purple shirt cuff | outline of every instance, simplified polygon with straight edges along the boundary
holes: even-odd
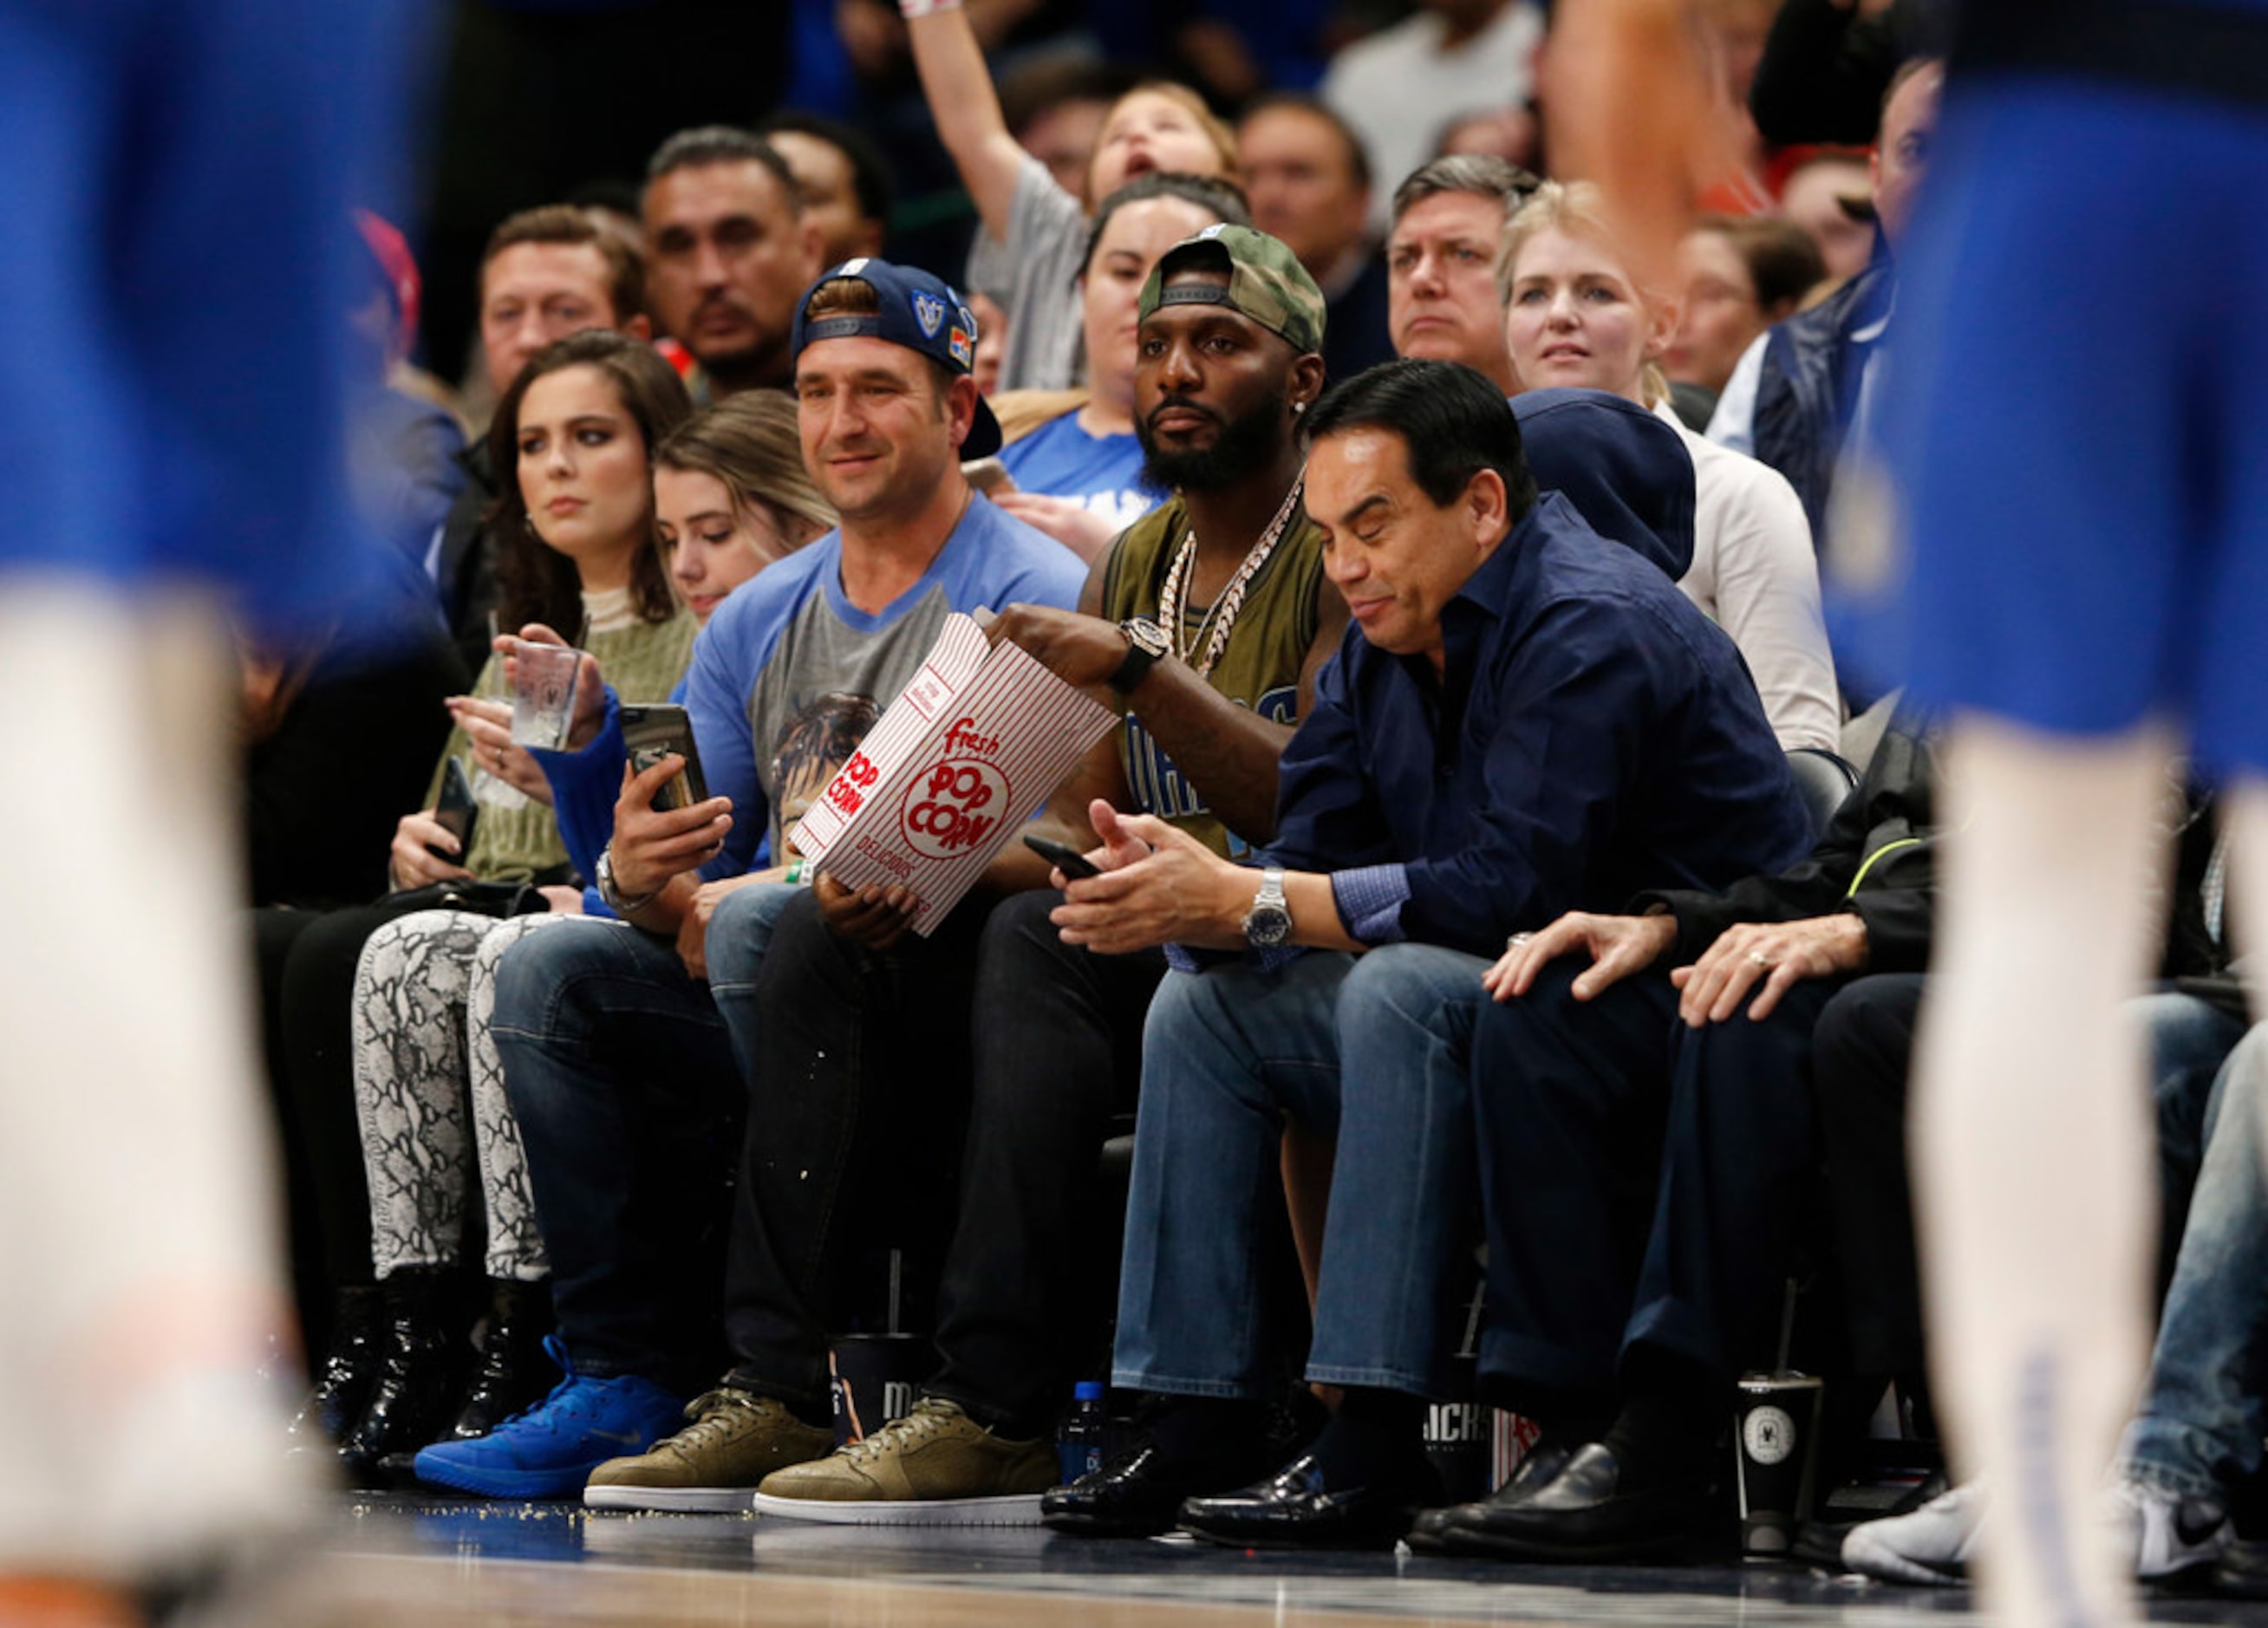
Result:
[[[1334,902],[1342,924],[1351,937],[1367,947],[1402,942],[1406,938],[1401,921],[1401,908],[1411,897],[1405,866],[1393,863],[1336,871],[1330,875]]]

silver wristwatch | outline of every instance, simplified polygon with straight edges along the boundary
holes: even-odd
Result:
[[[659,889],[636,896],[623,895],[616,886],[610,846],[600,854],[596,865],[595,883],[601,899],[617,916],[627,919],[630,914],[652,902],[659,895]]]
[[[1269,866],[1264,869],[1261,886],[1241,924],[1248,943],[1252,948],[1269,949],[1283,945],[1289,938],[1292,924],[1284,886],[1285,872],[1283,866]]]

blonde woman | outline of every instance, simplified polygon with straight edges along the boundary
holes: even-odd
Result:
[[[1519,378],[1527,389],[1579,387],[1616,394],[1648,408],[1675,429],[1694,460],[1697,490],[1694,559],[1679,587],[1732,637],[1749,668],[1781,746],[1836,748],[1840,733],[1840,702],[1821,608],[1816,560],[1801,504],[1785,478],[1759,461],[1711,442],[1683,426],[1668,407],[1668,386],[1659,364],[1679,325],[1677,305],[1640,284],[1605,224],[1598,190],[1587,183],[1542,187],[1508,225],[1498,279],[1506,301],[1506,336]]]

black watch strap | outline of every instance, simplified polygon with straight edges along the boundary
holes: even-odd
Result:
[[[1130,645],[1128,655],[1107,681],[1113,690],[1123,695],[1135,687],[1155,663],[1169,652],[1169,642],[1159,624],[1143,618],[1129,618],[1117,625]]]

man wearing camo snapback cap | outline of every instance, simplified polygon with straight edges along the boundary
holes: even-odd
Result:
[[[1289,343],[1299,354],[1320,351],[1323,341],[1325,303],[1320,289],[1291,250],[1278,239],[1253,228],[1221,223],[1174,246],[1158,260],[1138,298],[1138,320],[1145,320],[1161,307],[1189,304],[1219,304],[1233,308]],[[1229,272],[1226,284],[1189,281],[1167,286],[1175,272],[1208,263]]]

